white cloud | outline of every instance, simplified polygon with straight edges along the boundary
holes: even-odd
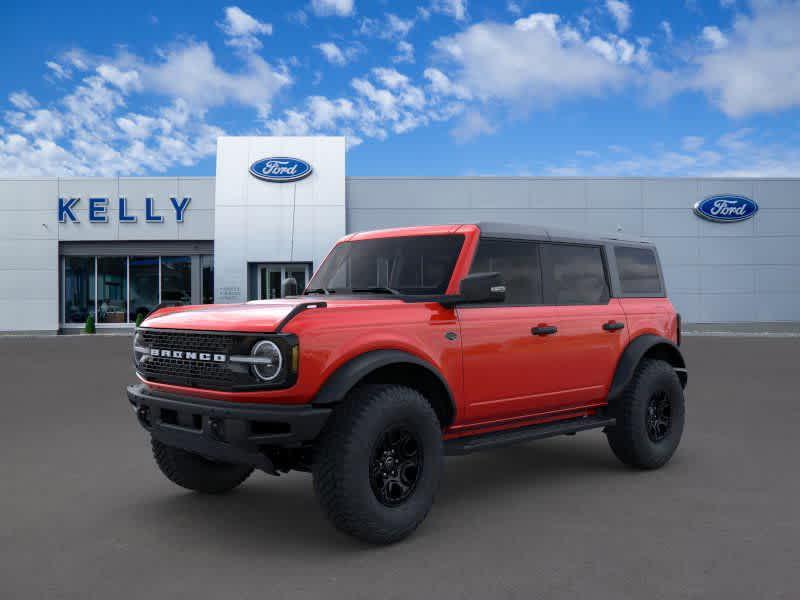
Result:
[[[673,39],[673,32],[672,27],[670,21],[664,20],[660,22],[660,27],[663,32],[666,39],[667,43],[672,43]]]
[[[736,0],[720,0],[720,5],[724,8],[731,8],[735,7],[736,3]]]
[[[704,145],[705,141],[703,137],[697,136],[684,136],[681,141],[682,149],[689,152],[694,152],[700,149]]]
[[[327,61],[333,64],[342,66],[348,63],[343,51],[333,42],[325,42],[315,45],[315,47],[320,50]]]
[[[38,105],[38,101],[25,91],[12,92],[9,96],[9,100],[14,107],[20,110],[29,110]]]
[[[306,12],[302,9],[298,9],[298,10],[291,12],[287,15],[287,20],[291,23],[293,23],[305,26],[308,21],[308,16]]]
[[[521,14],[522,10],[519,4],[512,0],[508,0],[506,7],[509,13],[515,16],[519,16]]]
[[[580,162],[569,161],[565,164],[554,164],[545,167],[543,172],[556,175],[568,172],[572,175],[633,176],[699,176],[722,177],[795,177],[800,170],[800,149],[789,143],[782,144],[769,141],[767,136],[757,137],[757,133],[751,129],[741,129],[729,132],[712,142],[696,136],[686,136],[681,140],[680,149],[671,148],[662,144],[657,144],[645,151],[624,153],[618,158],[610,159],[606,152],[579,151]]]
[[[622,34],[630,28],[631,20],[632,10],[629,4],[622,0],[606,0],[606,7],[616,22],[617,30]]]
[[[441,70],[434,68],[427,68],[424,72],[424,76],[429,82],[429,87],[434,94],[445,96],[451,96],[462,100],[466,100],[472,97],[470,92],[463,86],[453,83]]]
[[[353,0],[311,0],[311,9],[314,14],[318,16],[339,16],[344,17],[352,15],[354,11],[354,4]]]
[[[214,55],[207,44],[194,42],[163,53],[161,62],[155,64],[139,63],[139,71],[145,89],[168,96],[181,98],[200,108],[205,108],[222,105],[230,102],[255,108],[262,116],[270,111],[270,101],[276,93],[292,81],[285,69],[273,67],[258,55],[249,54],[243,58],[245,69],[239,72],[227,71],[217,65]]]
[[[60,64],[54,61],[46,61],[45,64],[47,67],[57,79],[68,79],[71,75],[70,71],[64,67]]]
[[[432,12],[444,14],[452,17],[457,21],[461,21],[467,19],[467,0],[433,0],[430,6],[430,11]]]
[[[415,19],[404,19],[392,13],[386,13],[383,19],[368,17],[362,18],[359,25],[358,33],[363,36],[391,40],[400,40],[405,38],[409,33],[416,23]]]
[[[718,50],[724,48],[728,45],[727,37],[715,26],[705,26],[702,31],[702,38],[711,45],[713,49]]]
[[[415,63],[414,52],[414,46],[410,43],[404,40],[398,42],[396,49],[398,53],[392,57],[392,61],[396,63]]]
[[[128,175],[163,172],[177,165],[191,165],[215,152],[216,138],[225,133],[222,129],[206,122],[207,111],[212,107],[235,104],[251,107],[262,119],[268,117],[272,97],[292,81],[283,68],[274,68],[259,56],[249,52],[239,54],[241,69],[232,72],[219,66],[214,55],[205,43],[190,41],[160,51],[153,61],[122,51],[113,57],[96,56],[75,48],[50,62],[74,76],[74,84],[64,77],[58,85],[72,85],[62,97],[44,106],[29,94],[17,91],[8,99],[14,109],[2,115],[9,129],[0,131],[0,175]],[[146,95],[146,110],[132,111],[127,107],[138,95]],[[54,74],[59,71],[48,64],[48,69]]]
[[[448,76],[472,95],[482,100],[497,99],[524,106],[535,104],[548,105],[562,98],[599,94],[622,85],[631,74],[629,63],[636,62],[637,52],[632,43],[616,36],[603,40],[599,37],[588,43],[577,30],[561,22],[559,15],[535,13],[510,25],[489,22],[476,24],[457,34],[437,40],[434,45],[444,60],[456,66],[455,76]]]
[[[407,87],[410,81],[408,77],[400,73],[396,69],[390,68],[379,68],[372,69],[376,78],[388,88],[393,90]]]
[[[649,54],[647,48],[649,44],[649,40],[642,38],[638,40],[639,44],[638,47],[627,40],[611,34],[605,39],[595,36],[591,38],[587,41],[587,46],[591,48],[610,62],[626,65],[628,64],[635,63],[641,66],[646,66],[649,62]]]
[[[681,80],[689,80],[683,87],[703,90],[728,116],[739,117],[758,112],[772,112],[800,106],[800,37],[797,33],[797,25],[800,21],[800,2],[755,2],[752,16],[738,15],[731,32],[726,35],[727,43],[701,54],[697,59],[697,72],[692,76],[681,76]]]
[[[97,72],[104,80],[118,88],[125,94],[141,89],[141,82],[139,74],[135,69],[122,69],[113,64],[103,63],[96,68]]]
[[[265,126],[270,133],[278,135],[334,134],[347,136],[349,148],[359,144],[366,138],[381,140],[386,139],[390,133],[401,134],[426,125],[431,122],[448,120],[463,110],[463,104],[444,99],[432,92],[428,94],[425,90],[413,84],[409,77],[392,68],[380,67],[371,70],[368,74],[353,79],[350,84],[355,94],[350,98],[331,99],[323,96],[310,96],[300,108],[284,110],[280,117],[266,121]]]
[[[225,19],[217,25],[229,38],[225,43],[231,46],[242,48],[251,51],[257,50],[262,47],[262,43],[257,36],[266,35],[271,35],[273,31],[273,26],[269,23],[265,23],[260,21],[236,6],[230,6],[225,8]]]
[[[495,133],[496,129],[481,113],[476,110],[471,110],[464,114],[457,125],[451,130],[451,134],[457,142],[464,143],[482,135],[489,135]]]
[[[414,19],[403,19],[392,13],[387,13],[386,17],[387,21],[388,31],[392,36],[400,38],[406,37],[414,25]]]
[[[333,42],[324,42],[313,46],[321,51],[324,57],[328,62],[337,66],[343,66],[354,60],[362,51],[362,47],[357,45],[352,45],[343,49]]]
[[[134,139],[145,139],[151,135],[154,131],[160,127],[165,127],[164,123],[155,118],[139,114],[130,114],[117,118],[115,121],[117,125],[125,134]]]

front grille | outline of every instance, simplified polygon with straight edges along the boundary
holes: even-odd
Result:
[[[184,386],[214,389],[230,389],[234,382],[235,375],[229,362],[215,362],[181,359],[158,356],[148,356],[139,366],[139,371],[146,380]],[[233,335],[208,333],[169,331],[158,331],[142,329],[142,341],[146,347],[165,350],[228,355],[232,354],[236,339]]]

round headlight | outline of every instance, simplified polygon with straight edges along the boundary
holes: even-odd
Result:
[[[145,347],[144,335],[139,331],[137,331],[134,336],[133,341],[133,346],[134,360],[137,365],[141,364],[143,360],[149,356],[149,348]]]
[[[276,344],[268,340],[262,340],[254,345],[251,352],[253,359],[252,369],[254,374],[260,379],[264,381],[272,381],[280,374],[282,366],[283,358],[280,350]]]

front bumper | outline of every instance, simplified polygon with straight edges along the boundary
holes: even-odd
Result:
[[[127,396],[135,410],[139,422],[154,438],[167,445],[179,448],[219,461],[249,465],[273,473],[275,468],[264,450],[271,447],[293,448],[317,438],[331,412],[330,408],[319,408],[308,405],[290,406],[233,403],[154,393],[143,384],[128,385]]]

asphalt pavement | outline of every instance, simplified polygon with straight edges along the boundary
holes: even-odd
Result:
[[[187,492],[166,481],[153,463],[146,434],[138,427],[123,390],[133,380],[128,337],[63,336],[56,338],[0,338],[0,598],[151,599],[192,598],[268,599],[505,598],[657,599],[694,598],[797,598],[800,587],[800,490],[798,434],[800,423],[800,339],[687,337],[683,347],[688,361],[687,424],[681,446],[670,464],[657,472],[639,472],[623,467],[613,456],[602,433],[594,431],[448,460],[437,504],[415,535],[400,544],[377,549],[336,533],[318,510],[308,474],[295,473],[277,478],[258,473],[230,495],[209,497]]]

